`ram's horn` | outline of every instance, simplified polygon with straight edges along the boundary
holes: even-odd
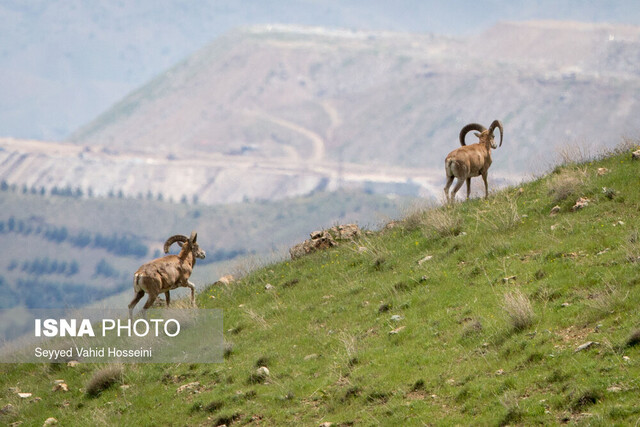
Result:
[[[189,240],[186,236],[182,235],[175,235],[169,238],[168,238],[164,244],[164,252],[168,254],[171,245],[176,242],[181,243],[187,242]]]
[[[486,128],[480,124],[476,123],[470,123],[463,127],[460,132],[459,136],[459,140],[461,145],[464,146],[466,145],[465,140],[466,134],[471,131],[473,130],[477,131],[482,132],[486,130]]]
[[[494,134],[493,133],[497,127],[500,131],[500,141],[499,146],[501,146],[503,141],[503,133],[504,133],[502,124],[498,119],[494,120],[490,126],[489,131],[490,134]]]

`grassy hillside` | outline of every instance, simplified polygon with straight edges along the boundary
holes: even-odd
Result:
[[[468,424],[493,425],[574,423],[604,425],[634,423],[640,416],[637,398],[640,387],[640,331],[636,314],[640,298],[640,262],[638,168],[627,147],[603,159],[558,167],[549,175],[525,185],[495,193],[487,201],[479,199],[449,207],[413,211],[391,228],[298,260],[278,263],[254,271],[229,287],[209,287],[198,295],[198,306],[224,309],[226,356],[222,365],[127,365],[114,376],[116,384],[92,398],[84,392],[109,375],[101,366],[3,365],[1,400],[12,405],[2,422],[24,421],[26,425],[41,425],[47,417],[55,417],[64,425],[230,425],[316,425],[328,421],[337,425]],[[51,392],[54,379],[65,379],[70,392]],[[42,400],[19,399],[10,387],[31,393]],[[583,209],[573,212],[571,208],[580,196],[591,200]],[[254,374],[259,366],[267,366],[271,375],[261,379]],[[178,387],[197,381],[190,391],[177,392]],[[555,205],[560,207],[559,214],[549,216]]]
[[[236,262],[245,255],[267,257],[275,253],[281,254],[285,248],[306,237],[315,227],[330,226],[339,221],[355,221],[372,226],[379,224],[385,216],[394,215],[407,200],[400,198],[395,199],[355,192],[316,193],[313,197],[294,198],[276,202],[248,203],[210,206],[162,202],[154,199],[94,198],[49,195],[7,188],[0,190],[0,238],[11,244],[0,245],[0,290],[4,295],[0,308],[23,306],[30,308],[61,307],[78,307],[124,291],[130,299],[132,274],[139,265],[161,254],[163,242],[172,234],[188,234],[193,230],[198,231],[201,245],[207,252],[207,258],[199,262],[194,274],[194,283],[206,284],[209,277],[227,269],[229,261]]]

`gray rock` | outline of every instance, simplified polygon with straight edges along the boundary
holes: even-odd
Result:
[[[591,348],[591,347],[599,345],[599,343],[597,342],[589,341],[585,343],[576,348],[575,352],[579,352]]]

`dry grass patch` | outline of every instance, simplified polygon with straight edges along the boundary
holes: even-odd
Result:
[[[462,217],[455,206],[445,206],[429,210],[424,212],[421,222],[420,227],[425,235],[428,237],[432,237],[434,235],[441,237],[457,236],[462,230]]]
[[[462,222],[462,217],[459,211],[457,204],[445,204],[442,206],[437,206],[432,203],[423,203],[414,204],[406,210],[402,222],[404,228],[410,231],[417,230],[422,230],[429,238],[434,235],[442,237],[453,236],[457,235],[461,232]]]
[[[504,296],[503,308],[511,325],[514,330],[522,330],[527,328],[533,324],[535,316],[531,303],[528,297],[518,289],[505,293]]]
[[[86,385],[85,391],[88,396],[96,397],[103,391],[109,388],[114,384],[122,382],[123,372],[123,366],[120,364],[112,364],[96,371]]]
[[[552,198],[554,203],[558,203],[565,200],[571,196],[578,196],[580,192],[583,188],[587,180],[588,176],[586,169],[576,168],[564,168],[552,176],[547,183],[548,189],[548,193]]]
[[[497,232],[510,230],[514,228],[522,222],[522,218],[518,211],[517,201],[515,196],[506,192],[502,192],[488,202],[487,207],[476,212],[476,219],[477,223],[482,225],[490,230]]]

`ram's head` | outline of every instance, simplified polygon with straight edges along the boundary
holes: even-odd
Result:
[[[206,252],[200,248],[197,242],[197,232],[193,231],[188,239],[185,235],[175,235],[168,238],[164,245],[164,252],[168,253],[171,246],[176,243],[182,248],[181,252],[186,250],[190,250],[193,254],[195,258],[205,259],[206,255]]]

